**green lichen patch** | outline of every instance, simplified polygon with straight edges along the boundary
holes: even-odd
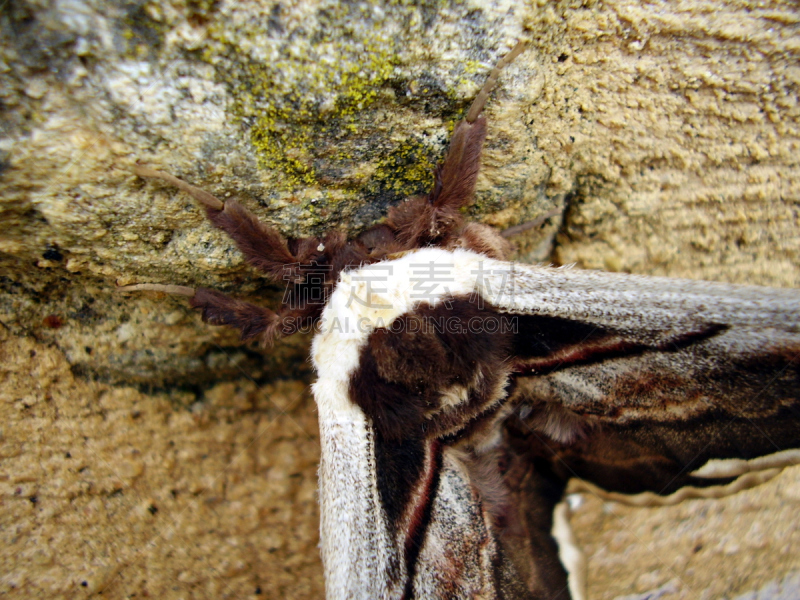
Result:
[[[332,139],[360,134],[359,115],[376,101],[382,88],[394,72],[394,43],[378,29],[366,28],[358,34],[334,39],[343,26],[342,20],[354,7],[343,7],[321,10],[315,15],[319,31],[306,31],[304,37],[272,39],[270,29],[282,28],[279,11],[274,11],[266,23],[266,31],[250,28],[240,31],[210,29],[214,43],[203,52],[202,58],[216,65],[219,76],[233,89],[234,105],[231,110],[237,119],[248,126],[252,143],[257,151],[261,168],[280,172],[283,188],[290,190],[318,184],[315,162]],[[268,45],[273,42],[268,60],[263,59],[258,52],[247,52],[257,45]]]
[[[335,201],[359,197],[392,195],[395,199],[424,189],[432,179],[430,174],[439,157],[441,145],[420,140],[400,141],[385,156],[386,137],[400,138],[398,129],[409,126],[398,113],[397,104],[407,104],[405,78],[400,74],[405,50],[411,41],[397,34],[403,22],[424,24],[424,14],[435,14],[439,1],[426,4],[393,3],[339,4],[313,8],[300,23],[284,13],[278,4],[257,24],[250,22],[240,28],[208,26],[209,40],[198,56],[215,67],[219,79],[230,88],[233,104],[229,110],[248,132],[261,169],[269,175],[271,189],[280,194],[295,193],[303,189],[316,188]],[[454,87],[429,76],[410,94],[426,114],[447,114],[453,112]],[[478,62],[457,66],[465,78],[478,69]],[[384,107],[391,116],[381,121],[379,114]],[[405,95],[398,99],[398,89]]]
[[[441,159],[441,153],[434,148],[420,140],[410,139],[400,144],[393,150],[378,160],[377,165],[372,178],[366,187],[366,193],[368,197],[389,199],[400,197],[405,197],[426,192],[432,186],[434,178],[434,169]]]

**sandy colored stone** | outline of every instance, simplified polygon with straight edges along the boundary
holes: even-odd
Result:
[[[321,568],[315,547],[318,541],[316,471],[319,450],[317,425],[309,389],[304,383],[284,382],[261,386],[247,379],[219,384],[198,395],[178,390],[148,395],[128,387],[89,382],[73,376],[64,355],[56,349],[0,330],[0,420],[2,427],[0,491],[2,510],[0,520],[0,569],[4,596],[24,598],[73,598],[103,591],[103,597],[212,598],[252,597],[259,588],[266,597],[315,598],[322,594]]]
[[[800,113],[800,12],[794,2],[502,2],[432,3],[392,6],[375,3],[276,2],[97,3],[13,1],[0,12],[0,351],[0,549],[0,592],[11,598],[74,598],[102,591],[102,598],[246,598],[320,598],[323,591],[317,545],[316,465],[318,449],[314,406],[308,394],[307,338],[285,340],[269,351],[238,344],[235,333],[205,326],[182,300],[155,295],[119,296],[112,288],[137,281],[203,285],[272,305],[282,294],[247,267],[228,239],[208,226],[192,201],[162,185],[138,179],[129,171],[136,160],[170,171],[225,198],[234,196],[286,235],[319,234],[334,226],[356,233],[382,217],[402,196],[426,190],[455,120],[461,117],[495,60],[523,36],[532,45],[505,73],[488,106],[490,128],[472,217],[503,228],[557,209],[559,215],[518,242],[521,258],[612,270],[792,287],[800,286]],[[591,600],[662,590],[664,598],[728,598],[755,590],[797,569],[799,476],[795,468],[763,487],[724,501],[654,510],[624,509],[588,500],[576,515],[576,530],[590,557]]]
[[[567,27],[573,34],[573,47],[563,64],[563,78],[591,83],[575,86],[568,97],[561,86],[554,90],[563,106],[561,138],[552,137],[551,145],[571,139],[569,151],[553,155],[570,160],[572,196],[556,254],[560,262],[575,262],[585,267],[789,287],[800,286],[800,215],[796,209],[800,190],[798,151],[800,147],[800,109],[797,103],[800,74],[797,61],[798,19],[797,5],[782,3],[755,6],[745,3],[679,2],[665,10],[632,2],[609,3],[601,18],[592,10],[569,12]]]
[[[796,524],[800,501],[790,493],[800,482],[800,466],[787,469],[770,482],[719,501],[691,500],[672,507],[648,508],[630,507],[604,501],[588,494],[582,494],[570,522],[589,563],[589,599],[594,600],[615,599],[630,595],[637,598],[652,597],[667,600],[734,598],[760,589],[800,571],[800,529]]]

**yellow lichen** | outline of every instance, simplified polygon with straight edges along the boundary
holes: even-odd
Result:
[[[378,188],[383,191],[391,191],[400,196],[409,196],[429,189],[433,182],[433,172],[438,162],[438,156],[432,156],[428,147],[421,143],[406,141],[387,155],[378,160],[377,164],[372,177],[371,187]]]
[[[251,140],[258,153],[260,166],[267,170],[276,170],[281,173],[280,184],[288,190],[318,183],[313,162],[315,153],[337,129],[358,134],[358,115],[374,102],[381,87],[393,73],[394,63],[389,41],[376,32],[354,43],[328,44],[327,54],[319,49],[319,56],[293,56],[291,52],[273,62],[247,61],[243,71],[231,74],[228,82],[234,89],[235,103],[232,110],[238,119],[250,121]],[[216,31],[212,25],[211,36],[215,44],[200,53],[203,59],[211,63],[217,56],[236,53],[240,65],[242,53],[228,31]],[[252,41],[253,31],[237,32],[244,41]],[[335,55],[338,60],[329,59]]]

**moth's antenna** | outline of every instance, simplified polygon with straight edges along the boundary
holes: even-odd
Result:
[[[490,73],[484,85],[473,102],[466,116],[465,121],[469,123],[474,123],[482,111],[488,98],[490,93],[496,84],[502,70],[524,51],[528,44],[528,41],[521,41],[516,44],[514,48],[499,61]]]
[[[557,216],[562,212],[561,209],[555,209],[545,214],[540,216],[533,220],[503,230],[500,234],[503,238],[510,238],[540,226],[546,221],[551,218]]]
[[[207,208],[218,211],[222,211],[225,206],[223,202],[210,193],[189,184],[184,181],[164,172],[140,165],[135,165],[133,169],[134,173],[139,176],[145,178],[157,178],[165,181],[175,187],[189,194],[201,204]]]
[[[177,295],[181,295],[191,297],[195,296],[196,291],[194,288],[186,286],[158,284],[135,284],[133,285],[123,286],[117,287],[117,291],[121,292],[144,291],[153,291]]]

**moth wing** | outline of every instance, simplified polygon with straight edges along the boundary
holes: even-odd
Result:
[[[499,309],[518,316],[514,345],[515,379],[511,399],[519,407],[505,423],[506,436],[527,441],[533,455],[549,462],[555,473],[565,480],[575,476],[616,492],[669,494],[687,485],[704,486],[721,482],[691,474],[711,459],[751,459],[800,446],[800,294],[796,291],[706,282],[512,265],[504,270],[495,266],[500,274],[486,279],[500,295],[485,293]]]
[[[800,351],[800,300],[794,291],[522,266],[493,260],[470,251],[424,248],[386,263],[343,274],[323,313],[323,326],[314,341],[314,361],[320,377],[315,386],[323,451],[320,478],[324,561],[330,597],[470,597],[569,598],[572,581],[559,563],[559,549],[552,535],[555,509],[570,479],[580,477],[609,489],[629,493],[649,490],[664,494],[687,485],[718,483],[690,473],[711,458],[751,458],[800,445],[797,356]],[[360,282],[380,269],[391,271],[376,296]],[[413,280],[432,281],[436,273],[446,273],[446,284],[426,288],[424,300]],[[511,330],[488,329],[490,323],[511,325]],[[372,323],[349,331],[343,323]]]

